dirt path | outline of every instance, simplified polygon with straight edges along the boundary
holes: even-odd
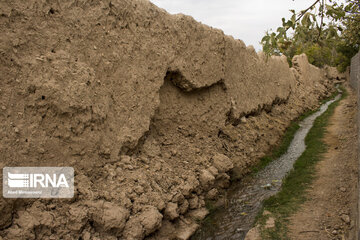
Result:
[[[291,238],[295,240],[302,239],[316,240],[329,239],[355,239],[355,229],[357,190],[357,172],[358,168],[357,153],[356,100],[354,95],[350,89],[347,89],[349,93],[348,97],[341,101],[330,120],[325,137],[325,141],[329,146],[328,152],[324,154],[323,160],[316,166],[317,174],[317,178],[309,188],[307,195],[308,199],[298,212],[290,218],[289,234]]]

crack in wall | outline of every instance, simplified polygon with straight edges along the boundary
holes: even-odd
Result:
[[[166,81],[171,82],[176,88],[180,89],[183,93],[192,94],[196,93],[200,94],[201,91],[217,86],[220,86],[223,91],[226,91],[226,86],[223,79],[221,79],[214,83],[209,86],[204,86],[199,88],[195,88],[195,86],[189,81],[185,78],[179,70],[173,71],[168,70],[164,77],[163,83],[159,89],[159,99],[160,97],[160,90],[164,85]],[[155,119],[158,114],[159,108],[162,103],[160,102],[157,108],[154,113],[151,117],[148,130],[144,132],[142,136],[140,137],[135,145],[132,143],[124,143],[119,152],[119,156],[123,155],[127,155],[132,156],[140,153],[140,150],[146,141],[149,135],[151,135],[152,129],[154,127],[154,123]]]
[[[201,87],[196,86],[190,81],[184,77],[180,70],[168,70],[164,78],[165,82],[166,80],[170,81],[177,87],[181,90],[185,92],[192,92],[198,90],[206,89],[218,84],[221,85],[224,91],[226,90],[226,86],[224,80],[225,79],[221,79],[212,84],[208,85],[205,85]]]
[[[231,124],[234,126],[236,126],[240,124],[242,120],[240,120],[244,117],[247,118],[251,116],[257,116],[261,114],[264,110],[266,113],[270,113],[272,111],[273,107],[277,105],[286,104],[290,97],[291,93],[291,91],[285,99],[282,99],[278,97],[277,97],[269,104],[265,104],[261,105],[259,104],[257,108],[252,110],[248,112],[242,112],[237,118],[234,113],[234,106],[232,105],[230,109],[226,114],[227,117],[225,125],[227,125]]]

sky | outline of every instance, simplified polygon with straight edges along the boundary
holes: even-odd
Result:
[[[181,13],[192,16],[196,20],[210,26],[223,30],[226,35],[231,35],[235,38],[243,40],[246,45],[253,45],[257,51],[261,50],[260,41],[267,30],[272,29],[276,30],[282,24],[281,17],[289,19],[291,15],[289,9],[294,9],[298,12],[307,8],[315,1],[313,0],[149,0],[159,7],[164,9],[172,14]]]

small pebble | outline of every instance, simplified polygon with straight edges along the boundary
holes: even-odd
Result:
[[[135,169],[134,168],[132,165],[128,165],[127,164],[126,169],[131,170]]]
[[[344,214],[343,215],[342,213],[341,218],[345,223],[349,224],[350,222],[350,217],[348,215]]]
[[[247,121],[246,117],[242,117],[241,119],[241,123],[246,123]]]

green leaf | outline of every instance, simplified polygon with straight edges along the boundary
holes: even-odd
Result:
[[[288,20],[286,24],[284,25],[288,28],[293,28],[294,30],[294,25],[292,21]]]
[[[282,33],[286,30],[282,27],[278,27],[277,30],[277,32]]]
[[[307,27],[310,26],[311,23],[310,18],[310,13],[305,13],[303,17],[302,16],[301,24]]]
[[[294,26],[296,22],[296,15],[294,14],[293,16],[292,14],[291,21],[293,24]]]
[[[270,36],[269,35],[266,35],[262,38],[261,42],[267,42],[270,38]]]

